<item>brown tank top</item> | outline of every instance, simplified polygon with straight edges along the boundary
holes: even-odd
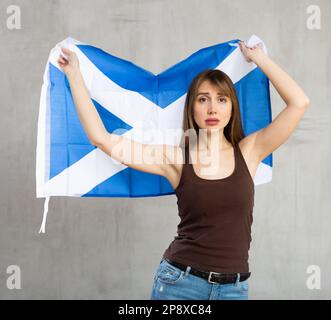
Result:
[[[251,240],[251,227],[253,220],[254,190],[254,183],[238,144],[235,144],[234,152],[235,167],[233,173],[225,178],[212,180],[202,178],[196,175],[191,160],[188,164],[189,155],[189,148],[185,146],[185,159],[179,184],[175,191],[177,198],[178,211],[180,222],[177,227],[177,235],[164,252],[163,257],[185,265],[190,265],[200,270],[227,273],[249,272],[248,254]]]

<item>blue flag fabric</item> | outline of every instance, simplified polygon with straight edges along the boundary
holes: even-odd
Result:
[[[48,201],[50,196],[96,197],[147,197],[174,194],[174,190],[167,179],[161,176],[132,169],[120,163],[91,144],[79,119],[67,78],[57,63],[60,52],[60,46],[66,47],[75,52],[79,59],[80,69],[93,102],[108,132],[120,132],[127,137],[137,137],[137,132],[149,130],[181,129],[186,93],[192,80],[197,74],[206,69],[219,69],[225,72],[234,83],[239,102],[245,136],[268,125],[272,120],[269,86],[269,80],[255,64],[246,61],[238,46],[239,39],[232,40],[201,49],[182,61],[158,74],[154,74],[128,61],[109,54],[101,49],[78,41],[69,37],[56,45],[51,51],[46,65],[41,93],[38,123],[36,170],[36,198],[45,197]],[[254,181],[255,185],[270,182],[272,177],[272,153],[259,164]],[[171,137],[166,141],[151,136],[141,137],[140,142],[147,143],[158,143],[179,144],[179,140]],[[266,54],[267,50],[262,40],[253,34],[245,43],[250,47],[261,41]]]

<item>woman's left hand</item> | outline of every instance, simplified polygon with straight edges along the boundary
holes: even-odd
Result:
[[[264,52],[262,48],[262,43],[259,43],[251,48],[246,46],[244,42],[243,41],[239,41],[239,46],[247,62],[254,62],[255,57],[259,55],[264,54]]]

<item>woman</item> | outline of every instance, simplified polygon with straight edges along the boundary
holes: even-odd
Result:
[[[74,52],[61,48],[66,57],[60,56],[58,62],[68,79],[81,122],[91,142],[113,158],[132,168],[166,177],[176,191],[180,220],[178,227],[178,234],[165,251],[155,274],[150,299],[199,299],[204,300],[239,299],[244,300],[248,299],[248,280],[250,276],[248,260],[248,252],[250,247],[254,200],[254,176],[260,162],[287,140],[303,116],[309,104],[309,99],[297,83],[268,56],[264,53],[259,45],[249,48],[239,41],[241,51],[248,62],[253,62],[264,72],[287,105],[268,126],[244,137],[241,123],[241,119],[237,96],[231,79],[221,70],[206,70],[197,75],[191,84],[187,93],[184,112],[184,134],[188,128],[196,132],[198,140],[185,142],[184,147],[167,145],[143,145],[119,135],[107,132],[90,98],[79,69],[78,59]],[[132,145],[139,150],[153,154],[153,161],[146,163],[133,163],[130,158],[130,153],[122,152],[123,148],[131,149]],[[168,160],[174,157],[183,161],[175,162]],[[211,154],[212,166],[206,154]],[[119,143],[122,148],[114,148]]]

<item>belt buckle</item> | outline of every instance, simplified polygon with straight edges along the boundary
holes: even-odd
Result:
[[[209,283],[213,283],[218,284],[218,282],[211,281],[211,277],[213,273],[215,274],[219,274],[216,272],[209,272],[208,281]]]

